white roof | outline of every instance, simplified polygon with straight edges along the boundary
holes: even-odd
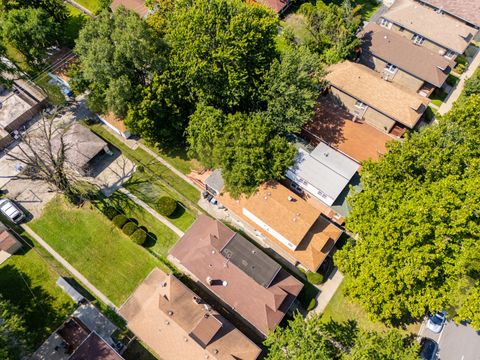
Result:
[[[360,167],[358,163],[351,159],[324,143],[321,143],[310,153],[300,148],[296,157],[294,166],[289,169],[292,173],[306,181],[316,188],[328,195],[331,199],[336,199],[347,185]]]

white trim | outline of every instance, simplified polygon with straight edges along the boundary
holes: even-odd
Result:
[[[420,35],[415,33],[412,38],[412,42],[417,45],[422,45],[424,43],[425,39],[424,37]]]
[[[368,107],[368,105],[359,100],[356,100],[355,104],[354,106],[359,109],[362,110],[366,110]]]

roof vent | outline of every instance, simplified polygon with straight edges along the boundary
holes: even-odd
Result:
[[[170,324],[168,320],[165,320],[164,324],[165,322],[165,325],[169,325]]]
[[[205,311],[211,311],[211,306],[207,304],[204,304],[204,307]]]
[[[197,304],[199,304],[201,300],[199,297],[195,296],[193,296],[193,302]]]
[[[222,280],[222,284],[225,288],[228,284],[228,282],[224,280],[223,282]]]
[[[184,337],[184,342],[188,342],[188,338],[186,337]]]
[[[206,319],[209,318],[209,314],[204,314],[204,318]]]
[[[292,196],[288,196],[288,201],[293,202],[293,200],[294,200]]]
[[[213,352],[214,354],[218,354],[219,350],[218,352],[218,349],[214,349]]]
[[[297,218],[295,216],[293,219],[293,222],[296,222]]]
[[[206,279],[207,284],[211,286],[213,282],[213,280],[209,275]]]
[[[160,286],[165,287],[167,286],[167,282],[163,282],[165,283],[161,283],[163,284]]]
[[[171,316],[173,316],[174,312],[170,310],[169,312],[168,310],[168,315]]]

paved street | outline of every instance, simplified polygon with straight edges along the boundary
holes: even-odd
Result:
[[[475,331],[470,327],[463,325],[457,325],[452,321],[448,321],[440,334],[435,334],[422,325],[419,336],[431,338],[439,344],[438,358],[441,360],[480,360],[480,333]]]

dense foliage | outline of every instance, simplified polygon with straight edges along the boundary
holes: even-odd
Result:
[[[28,352],[28,345],[26,339],[28,339],[28,332],[25,327],[25,322],[21,316],[20,310],[8,300],[4,299],[0,296],[0,335],[0,358],[6,360],[22,359]]]
[[[174,213],[178,205],[176,200],[170,197],[166,196],[163,196],[158,199],[157,204],[157,209],[161,215],[169,217],[170,216]]]
[[[362,182],[364,190],[351,199],[352,210],[347,220],[347,229],[359,234],[358,241],[349,244],[336,254],[336,261],[342,271],[349,274],[348,293],[362,305],[373,318],[389,322],[401,321],[411,317],[421,317],[427,311],[438,311],[445,308],[465,320],[473,320],[472,325],[480,329],[478,296],[480,287],[480,222],[478,210],[480,206],[480,149],[478,141],[480,137],[480,95],[473,95],[456,104],[447,115],[440,119],[438,125],[428,127],[410,136],[404,141],[390,144],[389,151],[378,163],[366,162],[362,170]]]

